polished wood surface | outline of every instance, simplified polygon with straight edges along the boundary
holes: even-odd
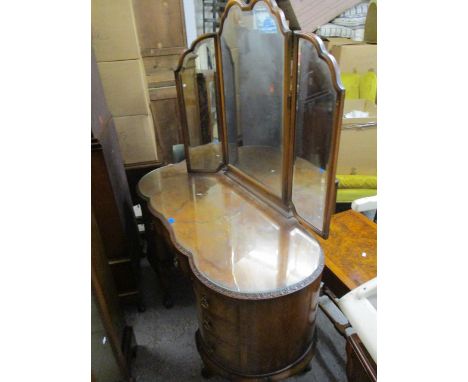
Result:
[[[326,194],[325,183],[327,175],[319,168],[308,161],[298,157],[295,161],[293,183],[293,202],[303,218],[315,224],[319,225],[324,216],[323,205]],[[281,151],[267,146],[242,146],[237,149],[237,166],[250,174],[264,185],[271,188],[280,187],[281,181]],[[218,168],[222,163],[222,148],[220,143],[211,143],[189,148],[193,168]],[[141,190],[147,199],[155,192],[151,188],[159,182],[158,178],[168,176],[172,171],[166,174],[154,175],[155,184],[150,174],[141,181]]]
[[[353,210],[349,210],[332,216],[330,228],[330,234],[328,239],[324,240],[317,235],[315,236],[324,250],[326,268],[341,280],[349,291],[377,276],[377,224],[373,222],[361,214]]]
[[[221,173],[211,174],[201,174],[187,173],[185,163],[181,163],[155,170],[143,178],[139,184],[140,193],[150,199],[149,209],[168,226],[176,246],[192,256],[194,264],[199,272],[208,280],[222,288],[239,293],[265,293],[279,291],[286,288],[300,288],[296,285],[311,279],[319,271],[322,255],[320,247],[315,239],[293,218],[288,219],[253,197],[239,185]]]

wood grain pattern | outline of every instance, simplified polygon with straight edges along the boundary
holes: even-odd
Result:
[[[346,369],[349,382],[377,382],[377,365],[372,358],[360,340],[357,334],[353,334],[347,338],[346,346],[347,360],[347,365]]]
[[[303,357],[312,356],[314,345],[315,322],[320,280],[318,279],[307,287],[293,294],[272,299],[260,300],[241,300],[217,294],[195,279],[194,287],[197,303],[197,312],[200,325],[198,342],[202,349],[202,358],[207,358],[217,366],[215,371],[219,374],[223,374],[222,369],[229,364],[229,374],[248,375],[249,379],[270,377],[283,370],[288,368]]]
[[[133,3],[141,51],[143,57],[170,54],[175,54],[179,53],[185,48],[186,44],[183,2],[182,0],[135,0]]]
[[[239,294],[260,294],[269,293],[279,295],[299,289],[316,277],[322,258],[321,250],[316,241],[293,217],[289,219],[254,198],[239,185],[221,173],[211,174],[201,174],[187,173],[185,163],[181,163],[155,170],[143,178],[139,184],[139,190],[143,197],[150,198],[149,209],[155,216],[166,224],[176,247],[193,257],[194,266],[203,275],[203,279],[229,291]]]
[[[334,275],[340,279],[349,290],[351,290],[377,276],[377,225],[363,215],[353,210],[349,210],[332,216],[331,222],[329,239],[325,240],[316,235],[316,237],[323,249],[325,257],[325,265]],[[362,253],[366,254],[365,258]]]

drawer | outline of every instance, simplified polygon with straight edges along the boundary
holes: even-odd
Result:
[[[223,322],[229,323],[232,325],[237,325],[239,316],[238,303],[234,300],[220,295],[204,286],[198,279],[194,279],[194,288],[197,305],[197,310],[201,313],[201,317],[208,316],[212,321],[219,320]]]
[[[205,310],[201,310],[198,314],[198,318],[200,331],[203,337],[208,336],[214,339],[219,340],[229,346],[234,348],[238,348],[240,340],[238,326],[231,321],[227,321],[219,317],[212,314]]]
[[[214,336],[208,332],[203,333],[200,329],[201,336],[203,343],[203,347],[209,356],[217,360],[221,364],[228,365],[234,369],[240,369],[240,355],[239,348],[231,345],[228,343]]]

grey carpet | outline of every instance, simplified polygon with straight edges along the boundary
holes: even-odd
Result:
[[[138,345],[137,356],[133,365],[132,372],[137,382],[205,381],[200,374],[202,363],[196,349],[194,336],[197,326],[195,299],[189,283],[180,277],[174,279],[174,289],[173,293],[175,304],[172,309],[165,309],[161,303],[161,296],[154,272],[145,259],[142,263],[142,287],[145,303],[147,308],[144,313],[139,313],[132,307],[127,308],[125,312],[127,323],[133,327]],[[345,341],[336,331],[324,314],[319,310],[317,324],[318,343],[316,354],[311,364],[311,370],[304,374],[290,378],[287,381],[335,382],[346,381],[345,366]],[[219,382],[225,380],[218,377],[212,377],[209,382]]]

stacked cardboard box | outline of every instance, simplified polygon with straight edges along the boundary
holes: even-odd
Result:
[[[342,38],[329,38],[324,40],[325,46],[330,53],[334,56],[339,66],[341,72],[354,73],[364,73],[368,71],[373,71],[377,74],[377,45],[354,41],[350,39]]]
[[[357,99],[359,100],[346,100],[344,107],[344,115],[340,140],[340,144],[337,167],[337,174],[344,175],[377,175],[377,112],[376,105],[370,101]],[[350,116],[351,112],[362,112],[363,116]]]
[[[377,109],[375,103],[360,99],[346,99],[344,107],[344,117],[353,111],[367,113],[367,117],[343,118],[337,169],[337,174],[346,175],[377,175]],[[377,45],[353,41],[349,39],[339,38],[329,38],[323,42],[328,50],[335,58],[342,73],[365,73],[369,71],[377,72]]]
[[[145,73],[139,47],[132,4],[132,0],[92,0],[92,44],[96,58],[109,110],[114,118],[116,128],[125,164],[132,164],[144,162],[153,162],[157,160],[156,141],[151,113],[149,107],[149,96],[146,84]]]

